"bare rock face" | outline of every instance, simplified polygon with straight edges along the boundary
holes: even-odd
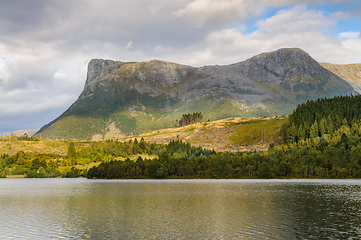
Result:
[[[96,136],[107,136],[106,130],[110,123],[114,123],[114,127],[119,130],[119,135],[130,134],[174,126],[174,121],[184,113],[198,111],[203,113],[205,119],[214,120],[229,117],[282,115],[290,113],[298,104],[310,99],[355,94],[354,88],[344,80],[322,66],[304,51],[295,47],[257,55],[245,61],[229,65],[219,66],[206,66],[198,68],[179,64],[155,60],[144,62],[126,62],[98,59],[94,59],[89,62],[87,78],[82,93],[72,106],[58,118],[42,128],[39,132],[55,136],[64,134],[68,137],[80,138]],[[73,129],[71,134],[68,129]]]
[[[88,65],[87,78],[85,84],[85,86],[89,86],[93,81],[96,81],[104,78],[109,74],[111,73],[113,68],[111,67],[106,68],[106,66],[113,65],[119,62],[111,60],[96,59],[92,59],[89,63]]]
[[[134,65],[131,72],[133,76],[137,79],[142,82],[149,82],[157,84],[158,86],[167,87],[172,87],[176,86],[180,84],[184,81],[187,76],[191,75],[194,69],[193,67],[178,64],[161,61],[157,60],[135,64]]]
[[[127,77],[133,80],[137,80],[143,82],[150,82],[160,86],[169,87],[173,87],[178,84],[182,83],[189,73],[191,73],[194,68],[192,67],[173,63],[156,60],[145,62],[123,62],[108,60],[98,59],[94,59],[89,62],[88,69],[87,79],[85,84],[85,88],[90,86],[90,85],[103,80],[103,79],[111,77],[116,78]]]
[[[317,61],[310,57],[308,53],[300,49],[294,48],[289,49],[281,49],[273,52],[260,54],[240,64],[245,69],[243,74],[247,74],[247,77],[259,83],[275,83],[283,88],[292,92],[303,91],[309,91],[315,89],[315,88],[321,90],[330,82],[336,81],[347,89],[347,84],[345,85],[344,81],[337,76],[321,66]]]
[[[263,53],[252,58],[246,61],[244,64],[248,70],[248,77],[252,78],[258,82],[274,82],[280,84],[282,84],[286,79],[291,78],[296,74],[299,73],[306,75],[314,72],[321,68],[317,61],[311,58],[307,53],[300,49],[281,49],[275,52],[267,53]]]

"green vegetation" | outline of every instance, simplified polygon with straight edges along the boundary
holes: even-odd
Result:
[[[0,177],[22,176],[27,177],[77,177],[82,176],[90,178],[273,178],[361,178],[361,100],[361,96],[350,96],[325,99],[312,100],[298,106],[290,116],[284,117],[243,119],[235,118],[183,127],[183,130],[178,128],[173,133],[165,131],[158,133],[160,137],[175,134],[174,138],[166,143],[161,144],[154,141],[147,141],[142,137],[124,140],[85,141],[51,140],[23,137],[19,138],[11,137],[3,137],[0,142]],[[208,142],[224,142],[227,137],[237,146],[233,150],[242,145],[258,145],[261,141],[269,144],[268,151],[217,151],[198,146],[193,146],[187,141],[192,138],[204,141],[204,146],[209,146]],[[148,138],[155,137],[156,133],[152,133]],[[183,139],[179,139],[180,134]]]
[[[361,156],[361,146],[355,147],[351,151],[347,152],[346,146],[352,141],[348,139],[344,139],[338,143],[337,147],[332,148],[325,150],[322,142],[312,146],[299,147],[292,145],[275,146],[272,143],[268,152],[217,152],[199,147],[192,147],[188,144],[177,140],[171,142],[163,147],[158,148],[158,153],[159,158],[149,159],[144,159],[139,156],[135,162],[128,159],[124,161],[107,161],[100,164],[89,169],[87,176],[89,178],[105,178],[109,179],[116,178],[187,178],[361,178],[361,165],[358,161]]]
[[[280,135],[280,130],[282,125],[287,121],[288,117],[279,117],[281,118],[275,117],[277,118],[265,119],[257,119],[236,123],[238,127],[235,134],[231,138],[233,142],[239,145],[254,144],[261,142],[271,142],[278,139]]]
[[[86,176],[87,171],[90,167],[99,165],[100,163],[118,160],[133,159],[139,157],[152,159],[156,158],[155,152],[159,151],[162,145],[152,144],[145,143],[144,139],[125,142],[113,141],[75,141],[53,140],[47,140],[37,139],[38,143],[34,149],[41,150],[38,152],[28,151],[19,151],[15,154],[11,155],[6,153],[0,154],[0,177],[10,176],[16,176],[32,178],[57,177],[75,177]],[[63,150],[61,154],[55,149],[49,153],[45,153],[40,149],[50,142],[56,142],[59,148],[67,148],[67,152]],[[3,138],[4,142],[11,141],[11,146],[25,141],[21,138],[13,139]]]
[[[281,134],[285,143],[293,143],[302,142],[309,138],[312,140],[319,137],[327,137],[328,139],[341,137],[342,133],[349,135],[348,130],[357,128],[357,127],[361,118],[361,95],[353,96],[335,97],[331,99],[319,99],[315,101],[311,100],[297,106],[292,115],[290,115],[289,122],[282,126]]]
[[[319,99],[315,101],[310,101],[297,107],[286,123],[276,118],[268,122],[264,122],[259,119],[251,121],[235,123],[251,132],[243,132],[244,136],[256,135],[267,124],[279,129],[283,122],[281,133],[285,144],[277,146],[272,141],[269,145],[269,150],[265,152],[257,152],[253,151],[232,153],[211,151],[200,147],[192,147],[180,141],[172,141],[158,154],[159,158],[151,160],[144,160],[139,158],[136,162],[127,161],[121,162],[115,161],[104,163],[90,169],[88,173],[88,178],[361,178],[361,143],[360,96],[353,96],[349,97],[336,97],[332,99]],[[241,142],[246,141],[237,135],[232,138]],[[248,141],[252,142],[252,137]]]
[[[191,114],[190,113],[186,114],[183,114],[182,118],[179,121],[177,125],[180,127],[186,126],[188,125],[202,122],[203,117],[202,113],[198,112],[195,112]]]

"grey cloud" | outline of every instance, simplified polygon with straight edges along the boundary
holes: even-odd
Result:
[[[59,116],[64,110],[63,108],[53,108],[40,112],[28,113],[24,114],[12,115],[0,115],[0,125],[1,127],[0,132],[5,135],[6,135],[16,130],[20,130],[35,129],[39,128],[53,120]]]
[[[4,64],[9,74],[8,79],[4,80],[4,78],[0,84],[0,88],[4,91],[11,91],[15,89],[24,89],[24,88],[41,86],[42,87],[49,86],[53,77],[58,67],[47,60],[42,60],[36,59],[25,61],[20,59],[19,61],[11,60],[9,64]]]
[[[151,0],[135,1],[116,1],[112,0],[104,1],[27,1],[15,0],[3,5],[0,10],[1,32],[2,32],[1,41],[6,43],[15,48],[21,47],[25,41],[33,42],[52,43],[60,47],[72,50],[82,48],[86,42],[91,41],[104,44],[109,43],[118,44],[124,46],[131,40],[137,44],[139,48],[146,50],[160,44],[172,47],[184,47],[195,41],[199,41],[210,29],[204,29],[200,30],[193,29],[179,19],[172,18],[171,13],[184,5],[184,1],[180,2],[161,0],[149,1]],[[132,35],[132,39],[128,38]]]
[[[22,0],[14,0],[10,1],[2,1],[0,11],[0,28],[2,33],[4,34],[21,37],[26,37],[26,33],[36,33],[40,30],[48,29],[58,25],[72,13],[76,8],[78,1],[71,1],[66,0],[60,1],[34,0],[32,1]]]

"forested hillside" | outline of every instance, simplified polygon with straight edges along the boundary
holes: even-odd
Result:
[[[313,139],[315,138],[324,136],[329,138],[335,134],[340,133],[340,128],[343,127],[343,131],[347,128],[351,128],[355,130],[361,117],[361,95],[355,96],[341,96],[330,99],[325,98],[314,101],[312,100],[297,106],[297,107],[289,117],[289,122],[282,126],[281,132],[283,138],[283,142],[288,143],[299,142],[309,138]]]
[[[296,110],[291,114],[287,123],[282,126],[281,132],[284,140],[282,145],[278,146],[271,143],[267,152],[257,152],[253,151],[232,153],[228,152],[218,152],[192,147],[180,141],[171,142],[162,150],[158,154],[159,158],[151,160],[144,160],[139,158],[136,162],[130,161],[119,162],[115,161],[104,163],[90,169],[88,173],[88,178],[361,178],[361,143],[360,96],[353,96],[349,97],[337,97],[330,99],[319,99],[315,101],[309,101],[298,106]]]

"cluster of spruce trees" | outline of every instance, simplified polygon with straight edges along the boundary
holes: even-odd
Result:
[[[178,122],[178,126],[181,127],[196,123],[198,123],[202,122],[203,118],[203,116],[201,112],[195,112],[193,113],[183,114],[181,119]]]
[[[330,99],[324,98],[325,99],[312,100],[302,104],[298,105],[289,118],[289,122],[282,126],[281,133],[284,143],[290,143],[302,141],[308,138],[314,139],[315,138],[324,136],[325,134],[332,135],[342,126],[348,126],[350,127],[358,121],[361,117],[361,95],[355,96],[341,96]]]

